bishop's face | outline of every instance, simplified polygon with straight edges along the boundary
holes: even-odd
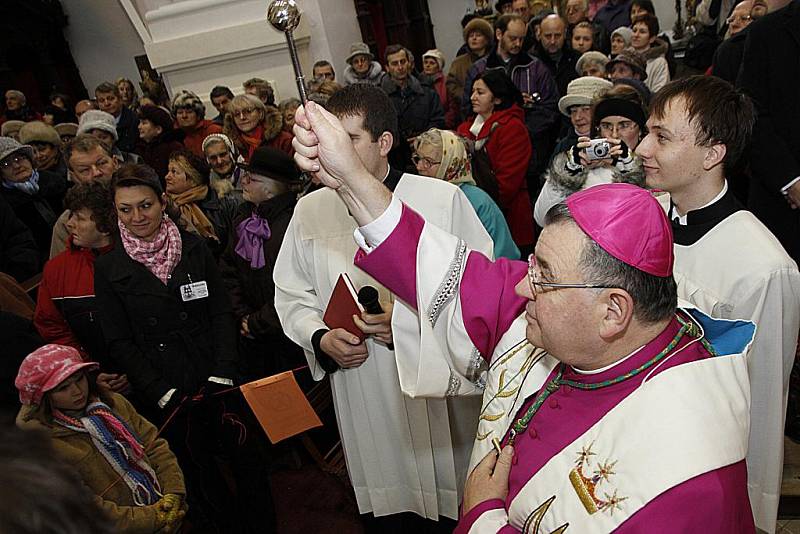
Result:
[[[602,307],[597,305],[597,290],[582,288],[536,288],[535,292],[526,275],[516,286],[517,294],[528,299],[525,316],[527,322],[526,337],[530,343],[545,350],[560,361],[581,368],[592,369],[593,344],[597,339],[598,314]],[[580,264],[581,253],[588,239],[575,223],[563,222],[545,226],[535,248],[535,267],[539,281],[547,283],[586,283]]]

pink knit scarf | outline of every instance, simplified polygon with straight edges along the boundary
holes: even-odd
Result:
[[[131,258],[145,266],[148,270],[166,285],[169,276],[181,259],[182,243],[180,233],[176,225],[168,216],[164,215],[154,241],[145,241],[133,235],[122,223],[118,221],[121,239],[124,249]]]

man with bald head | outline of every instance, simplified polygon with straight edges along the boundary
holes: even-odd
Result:
[[[80,101],[76,103],[75,108],[75,115],[79,120],[86,111],[99,109],[96,103],[91,100],[85,99]]]
[[[726,80],[731,83],[735,83],[740,69],[747,35],[747,28],[754,18],[752,13],[761,14],[760,10],[754,9],[754,0],[743,0],[736,5],[727,20],[728,24],[728,36],[715,52],[712,64],[712,74]]]
[[[556,14],[546,16],[542,21],[537,32],[537,42],[532,53],[547,66],[554,78],[560,95],[566,95],[568,83],[578,77],[575,66],[580,55],[569,47],[566,40],[567,30],[567,24],[565,20]]]

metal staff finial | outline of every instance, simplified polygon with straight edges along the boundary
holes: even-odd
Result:
[[[294,0],[273,0],[269,5],[267,12],[267,19],[272,26],[279,31],[284,32],[287,42],[295,74],[298,91],[301,101],[305,105],[307,101],[307,96],[304,78],[299,61],[296,45],[292,32],[299,25],[301,14]]]

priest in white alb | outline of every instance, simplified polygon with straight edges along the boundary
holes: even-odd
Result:
[[[355,263],[418,311],[416,324],[392,324],[403,391],[425,396],[468,394],[486,388],[457,532],[754,532],[753,518],[748,499],[745,458],[749,425],[749,390],[746,357],[756,327],[747,321],[714,320],[698,311],[677,308],[670,223],[656,200],[646,190],[626,184],[606,184],[575,194],[548,214],[546,225],[530,262],[491,261],[425,220],[368,175],[349,145],[349,137],[337,119],[311,102],[295,116],[295,162],[337,191],[359,226],[354,235],[361,249]]]

